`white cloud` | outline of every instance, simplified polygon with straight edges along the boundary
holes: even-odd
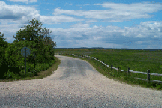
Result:
[[[98,28],[98,26],[94,25],[93,28]]]
[[[121,12],[126,12],[123,14],[138,13],[140,14],[145,13],[151,13],[156,12],[160,10],[162,10],[162,5],[157,3],[158,4],[150,4],[149,2],[137,3],[129,4],[125,4],[119,3],[119,4],[108,2],[101,4],[97,4],[95,5],[100,5],[106,8],[111,8],[113,10],[117,10]]]
[[[144,41],[138,41],[135,43],[140,44],[144,43],[142,42]]]
[[[0,21],[2,22],[6,22],[13,21],[18,23],[22,23],[27,22],[28,19],[35,19],[33,18],[39,19],[40,15],[38,10],[37,10],[33,7],[24,6],[18,5],[7,5],[5,2],[1,1],[0,2],[0,14],[1,12],[0,17]]]
[[[153,21],[149,21],[147,22],[142,22],[140,23],[141,27],[146,26],[152,29],[157,28],[161,29],[159,28],[162,27],[162,22]]]
[[[55,16],[42,16],[38,13],[40,13],[39,10],[37,10],[33,7],[17,5],[7,5],[4,1],[0,1],[0,20],[1,24],[7,24],[9,22],[16,22],[20,24],[23,23],[27,23],[29,19],[30,21],[35,18],[36,19],[40,20],[44,23],[50,24],[64,22],[70,22],[81,21],[85,21],[82,19],[78,19],[68,16],[63,15]],[[3,23],[4,22],[6,23]]]
[[[18,2],[28,2],[28,0],[9,0],[7,1]]]
[[[72,22],[81,21],[85,21],[82,19],[78,19],[68,16],[61,15],[59,16],[40,16],[40,20],[44,23],[47,24],[51,24],[55,23],[56,24],[60,22]]]
[[[145,37],[143,35],[139,34],[135,37]]]
[[[75,24],[70,27],[74,28],[89,28],[89,24],[87,24],[77,23],[79,24]]]
[[[65,10],[58,8],[55,9],[53,14],[56,15],[66,14],[66,15],[83,16],[86,18],[97,19],[102,19],[102,21],[113,22],[118,22],[127,21],[131,19],[149,18],[153,16],[148,14],[151,13],[153,13],[158,11],[161,10],[162,10],[162,5],[160,4],[150,4],[146,2],[144,3],[126,4],[107,3],[99,4],[95,4],[97,5],[101,5],[106,8],[109,8],[106,10],[74,10]]]
[[[154,35],[155,38],[159,36]]]
[[[37,2],[37,0],[9,0],[7,1],[16,2],[24,2],[28,4],[28,2]]]
[[[37,2],[37,0],[31,0],[28,2]]]

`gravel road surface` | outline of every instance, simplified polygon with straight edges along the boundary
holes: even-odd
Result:
[[[146,88],[142,88],[138,86],[133,86],[118,82],[107,78],[95,70],[88,62],[81,60],[77,58],[73,58],[64,56],[56,55],[61,61],[61,63],[56,71],[54,71],[52,75],[47,77],[43,79],[23,80],[11,82],[0,82],[0,108],[30,108],[37,107],[42,108],[40,107],[53,108],[91,108],[129,108],[127,107],[134,108],[162,108],[162,91],[153,90]]]

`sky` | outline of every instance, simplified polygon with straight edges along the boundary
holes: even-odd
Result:
[[[162,49],[162,1],[160,0],[151,1],[145,0],[0,0],[0,30],[1,34],[4,34],[4,37],[8,43],[12,43],[15,39],[12,35],[16,36],[16,32],[20,30],[24,26],[29,24],[28,22],[35,18],[43,24],[41,28],[46,28],[53,32],[49,34],[49,35],[56,44],[56,48],[75,48],[86,47],[90,48],[93,47],[114,48],[121,49],[119,48],[136,49]]]

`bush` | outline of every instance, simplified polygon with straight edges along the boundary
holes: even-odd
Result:
[[[46,70],[49,68],[49,64],[46,64]]]
[[[34,75],[35,76],[37,76],[37,71],[34,69],[32,72]]]
[[[45,64],[44,65],[43,63],[42,68],[44,72],[47,68],[47,65]]]
[[[34,75],[32,72],[28,72],[26,75],[26,76],[31,77],[35,76]]]
[[[11,72],[8,70],[9,71],[5,73],[4,76],[6,79],[19,79],[19,75],[17,74],[13,74],[15,73]]]
[[[36,72],[40,73],[39,72],[42,70],[41,66],[42,68],[41,64],[37,64],[35,68]]]
[[[52,63],[49,63],[49,67],[53,66],[52,65]]]
[[[4,79],[4,72],[5,74],[8,70],[8,65],[3,63],[0,68],[0,79]]]

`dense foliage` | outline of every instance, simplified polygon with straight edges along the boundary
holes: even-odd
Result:
[[[56,43],[52,41],[51,37],[46,36],[49,34],[49,30],[45,28],[41,28],[42,23],[37,20],[33,19],[28,23],[32,23],[25,26],[24,25],[24,29],[21,29],[17,32],[15,38],[14,36],[12,37],[16,39],[12,42],[14,43],[7,43],[4,38],[3,39],[4,34],[0,35],[0,74],[1,74],[0,78],[4,78],[4,74],[6,76],[9,74],[7,73],[15,74],[19,74],[24,72],[25,63],[25,59],[21,54],[21,49],[24,47],[28,47],[30,50],[30,54],[26,59],[26,63],[28,71],[34,71],[34,64],[36,67],[38,63],[39,65],[43,64],[45,65],[48,64],[54,60],[54,48],[56,45]],[[9,69],[6,69],[7,68]],[[39,69],[38,70],[39,72]]]
[[[8,44],[7,43],[3,37],[4,35],[3,33],[2,36],[0,31],[0,66],[3,67],[7,66],[5,55],[5,49],[6,49]],[[3,77],[3,73],[1,72],[0,75],[0,77]],[[2,68],[0,68],[0,70],[2,70]]]

